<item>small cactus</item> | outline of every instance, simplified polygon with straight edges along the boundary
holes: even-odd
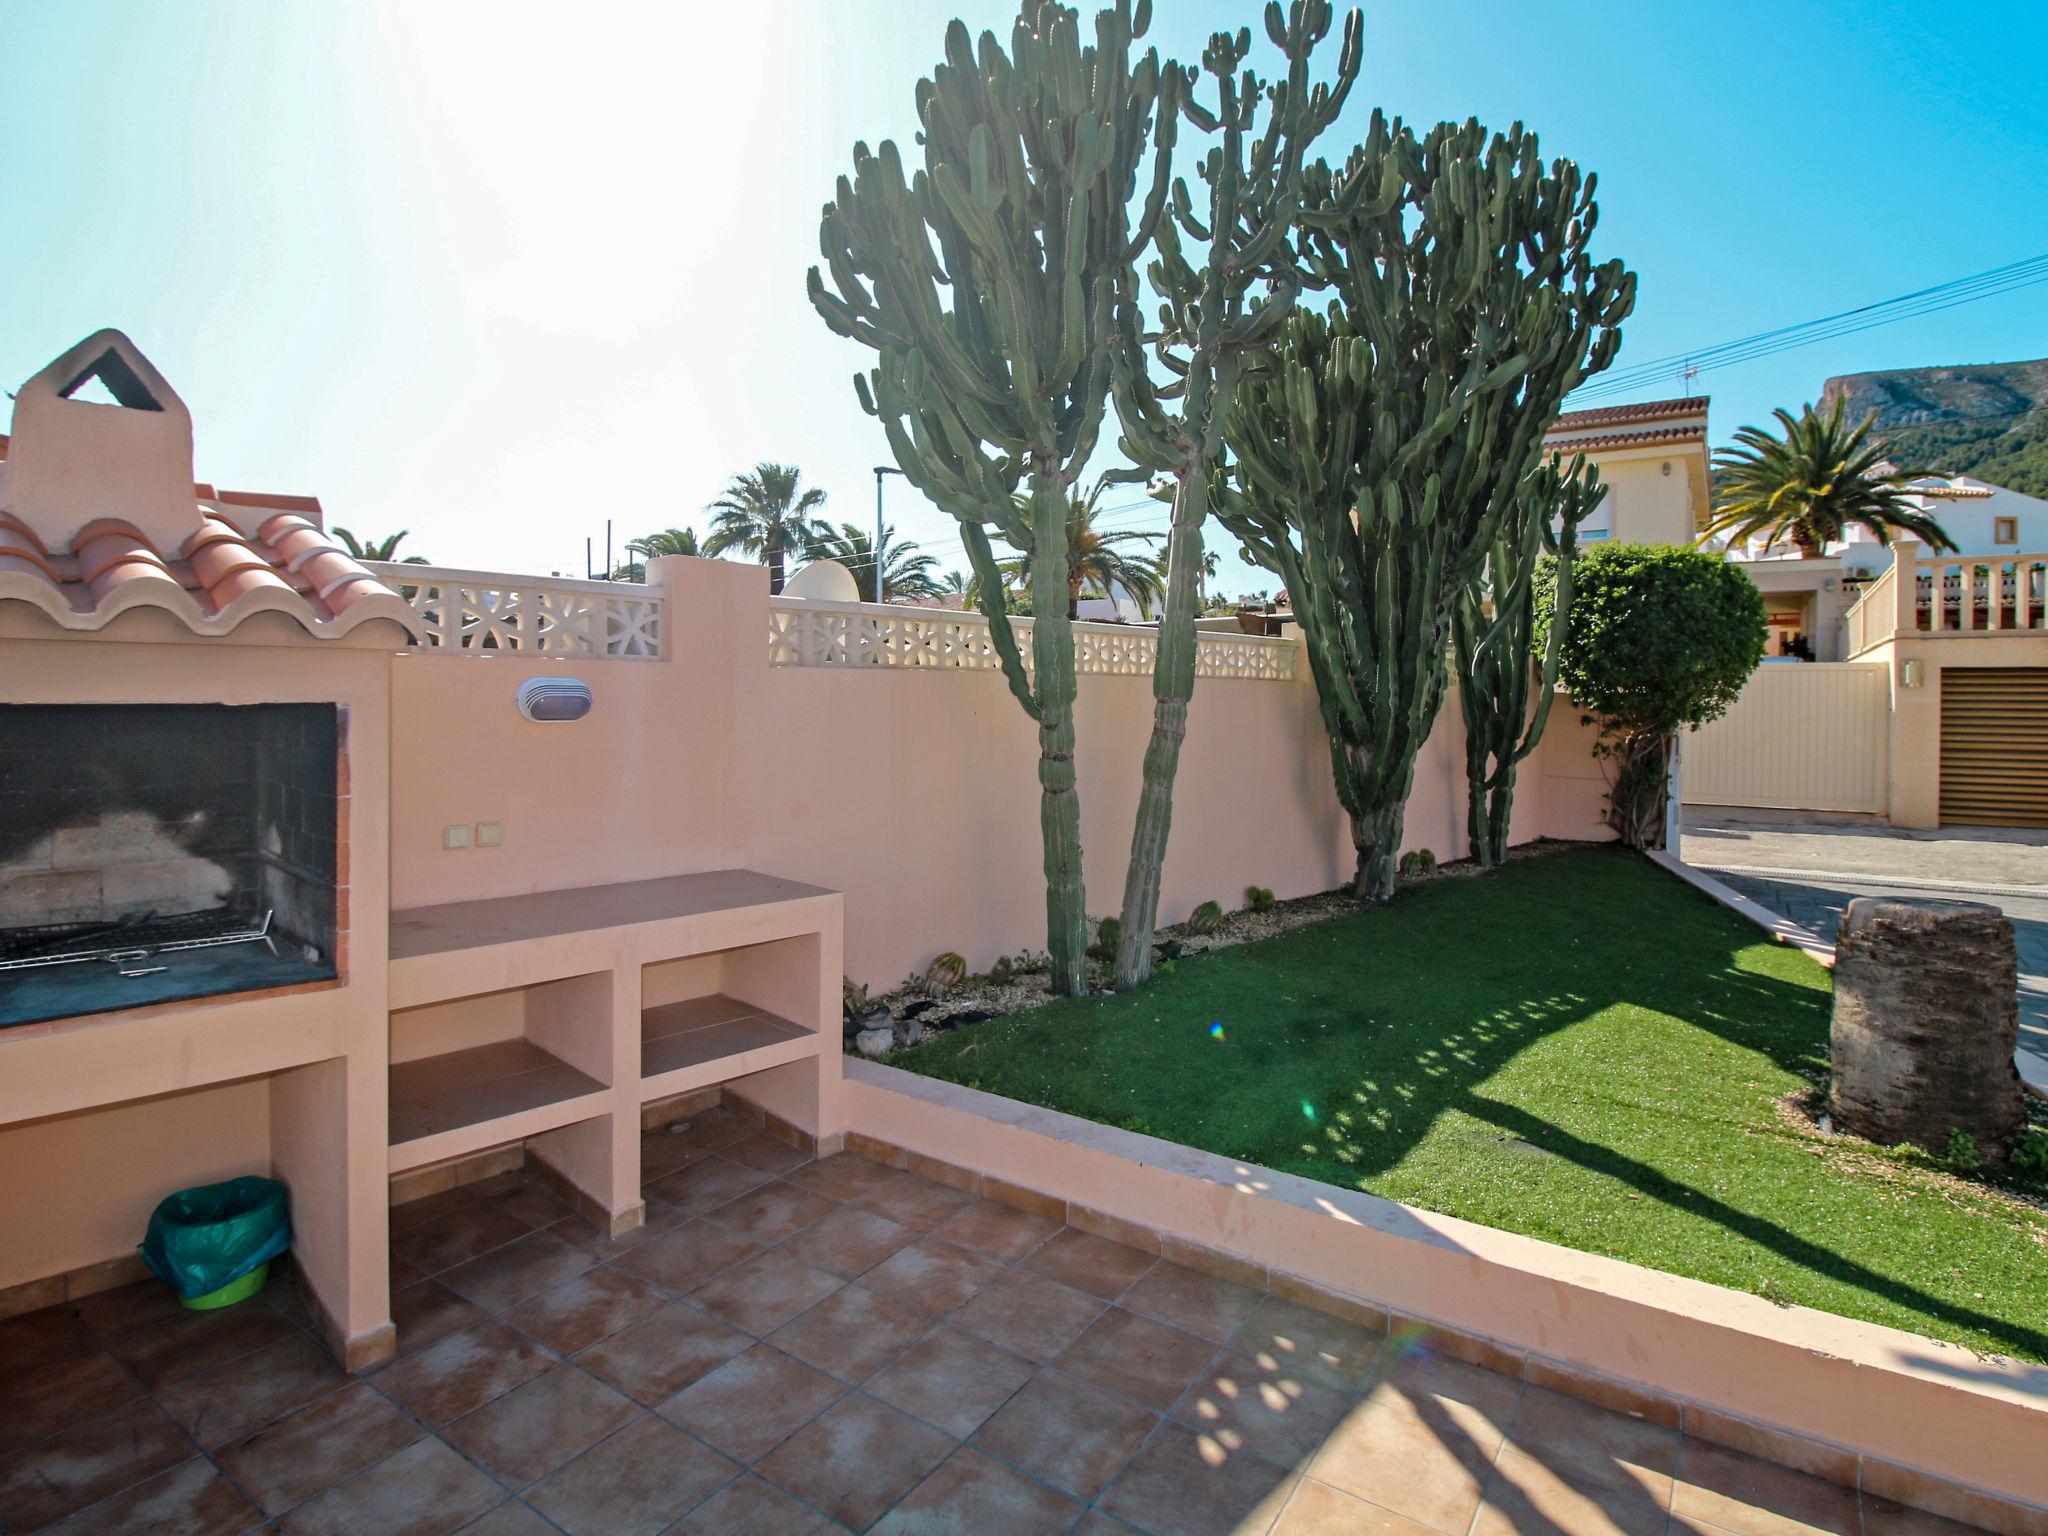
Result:
[[[1419,872],[1426,875],[1433,872],[1437,866],[1437,859],[1431,849],[1424,847],[1416,851],[1417,867]]]
[[[1121,922],[1117,916],[1105,916],[1099,920],[1096,926],[1096,941],[1087,952],[1093,958],[1105,961],[1115,960],[1121,936]]]
[[[1185,925],[1190,933],[1199,936],[1205,936],[1213,933],[1222,921],[1223,912],[1219,903],[1212,899],[1202,903],[1189,914]]]
[[[1276,898],[1272,889],[1250,884],[1245,891],[1246,906],[1252,911],[1260,913],[1271,911],[1276,904]]]
[[[959,985],[967,973],[967,966],[962,956],[955,952],[948,951],[938,955],[929,963],[924,974],[925,983],[933,992],[940,992]]]
[[[1008,956],[1000,956],[992,965],[988,974],[988,981],[992,986],[1001,987],[1008,986],[1013,978],[1012,962]]]

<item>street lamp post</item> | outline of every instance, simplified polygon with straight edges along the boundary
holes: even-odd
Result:
[[[883,476],[888,475],[904,476],[903,470],[888,466],[876,466],[874,470],[876,481],[876,529],[873,556],[876,569],[875,600],[878,604],[884,601],[882,565],[884,532],[883,493]]]

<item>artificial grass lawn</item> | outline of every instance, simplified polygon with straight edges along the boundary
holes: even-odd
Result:
[[[1641,858],[1587,847],[1517,860],[1499,871],[1408,887],[1392,904],[1165,966],[1150,985],[1125,995],[1067,1000],[963,1029],[890,1059],[910,1070],[1595,1253],[2008,1355],[2048,1360],[2048,1211],[1819,1133],[1782,1112],[1780,1101],[1825,1077],[1830,999],[1828,972]]]

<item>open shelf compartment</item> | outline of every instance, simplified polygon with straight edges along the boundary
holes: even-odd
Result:
[[[612,975],[600,972],[401,1010],[391,1014],[389,1134],[391,1171],[402,1171],[531,1137],[608,1111]]]
[[[640,1058],[642,1102],[711,1085],[819,1055],[819,1032],[798,1020],[815,1015],[819,958],[814,934],[793,937],[643,965]]]

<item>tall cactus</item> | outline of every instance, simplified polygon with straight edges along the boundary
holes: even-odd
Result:
[[[1471,582],[1458,594],[1453,612],[1453,648],[1465,734],[1469,840],[1473,858],[1486,868],[1505,860],[1517,766],[1540,743],[1554,699],[1565,629],[1561,618],[1551,624],[1540,658],[1532,658],[1536,585],[1541,579],[1553,583],[1556,615],[1569,613],[1578,528],[1607,493],[1595,467],[1578,454],[1566,469],[1555,454],[1526,477],[1512,517],[1501,527],[1488,551],[1484,581]],[[1534,709],[1529,706],[1532,681],[1537,688]]]
[[[1167,578],[1153,678],[1155,708],[1122,903],[1115,980],[1119,989],[1138,985],[1150,972],[1164,857],[1170,828],[1173,786],[1194,682],[1198,591],[1212,472],[1221,455],[1223,420],[1243,372],[1263,361],[1299,293],[1289,240],[1299,204],[1304,151],[1338,115],[1359,67],[1361,18],[1349,13],[1333,83],[1309,85],[1310,54],[1332,28],[1331,0],[1269,0],[1264,18],[1268,38],[1286,55],[1286,76],[1268,86],[1242,64],[1250,49],[1250,29],[1211,35],[1202,69],[1216,84],[1214,110],[1195,101],[1193,71],[1181,82],[1180,109],[1196,127],[1220,135],[1198,169],[1208,189],[1206,214],[1199,214],[1185,180],[1175,180],[1170,211],[1159,222],[1149,280],[1162,299],[1158,332],[1141,333],[1135,303],[1126,305],[1115,380],[1123,449],[1142,475],[1159,472],[1175,480]],[[1149,370],[1155,357],[1173,377],[1162,388]],[[1191,260],[1183,240],[1201,249]]]
[[[1597,218],[1592,179],[1567,160],[1543,167],[1534,136],[1519,125],[1491,137],[1476,121],[1439,125],[1422,136],[1378,113],[1340,175],[1319,162],[1306,171],[1298,255],[1310,285],[1332,293],[1326,316],[1298,315],[1282,338],[1280,368],[1243,383],[1226,432],[1235,463],[1224,519],[1257,559],[1289,583],[1332,739],[1332,765],[1357,852],[1356,895],[1371,901],[1391,896],[1414,763],[1443,702],[1454,601],[1479,576],[1541,453],[1542,434],[1566,393],[1613,358],[1635,283],[1619,261],[1595,266],[1586,251]]]
[[[1096,15],[1093,46],[1083,47],[1078,12],[1047,0],[1024,0],[1006,52],[991,32],[974,47],[961,21],[948,26],[944,60],[917,89],[923,167],[907,180],[896,145],[855,145],[853,177],[841,177],[822,218],[821,245],[832,283],[811,269],[810,300],[833,330],[876,350],[874,369],[854,381],[864,408],[881,420],[898,466],[927,497],[957,519],[1010,689],[1039,726],[1042,834],[1053,989],[1070,995],[1085,989],[1086,916],[1075,770],[1073,634],[1066,616],[1067,507],[1072,488],[1097,445],[1111,386],[1119,307],[1135,294],[1135,269],[1168,196],[1179,73],[1149,50],[1133,64],[1133,46],[1149,26],[1149,0],[1119,0]],[[1028,676],[1006,611],[989,530],[1034,557],[1033,665]],[[1138,185],[1148,154],[1153,164],[1147,187]]]

